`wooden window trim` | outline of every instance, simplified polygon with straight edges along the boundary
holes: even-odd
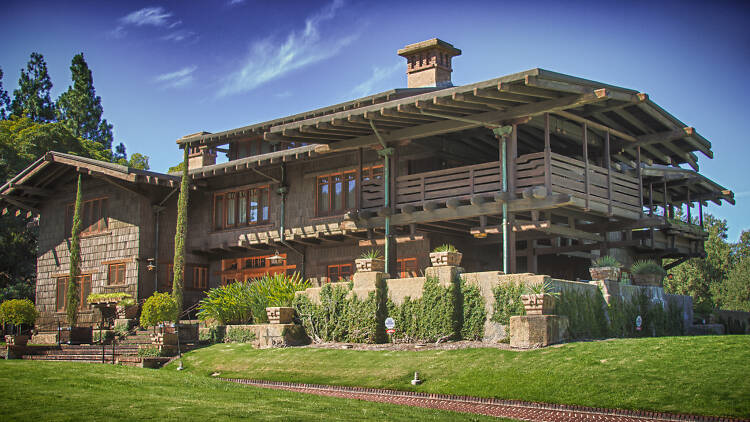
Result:
[[[114,263],[108,264],[107,269],[107,286],[121,286],[126,284],[127,272],[127,262],[121,262],[119,263]],[[121,281],[119,276],[121,268],[123,272]],[[115,275],[113,282],[112,278],[113,270]]]
[[[271,218],[270,209],[271,191],[269,183],[252,188],[242,189],[235,188],[228,191],[214,192],[212,207],[212,221],[213,231],[223,231],[262,226],[270,224]],[[257,210],[258,217],[256,221],[252,221],[250,217],[250,199],[253,195],[253,191],[259,191],[259,206]],[[238,216],[239,208],[239,198],[241,192],[246,192],[245,198],[246,204],[246,223],[240,225]],[[234,223],[230,226],[227,222],[228,209],[227,204],[227,200],[228,194],[234,194]],[[217,225],[217,204],[220,200],[222,206],[221,215],[221,226]],[[263,207],[268,208],[268,215],[266,219],[263,219]]]
[[[399,274],[399,278],[409,278],[417,276],[418,265],[417,267],[418,262],[416,257],[409,257],[397,259],[397,263]],[[407,269],[407,263],[413,263],[413,268],[415,268],[414,275],[409,275]]]
[[[328,282],[337,282],[346,278],[342,274],[344,273],[343,269],[348,267],[348,277],[351,277],[353,274],[353,263],[342,263],[340,264],[336,264],[328,265],[326,269],[326,277],[328,280]],[[336,268],[338,279],[334,280],[331,276],[331,270]]]
[[[68,305],[67,300],[68,276],[55,277],[56,282],[55,283],[56,292],[55,301],[55,313],[65,313]],[[81,312],[91,312],[93,309],[90,304],[86,301],[87,297],[84,297],[83,280],[88,277],[89,291],[89,295],[93,290],[93,273],[84,273],[80,275],[79,274],[77,282],[79,285],[79,306],[78,310]],[[59,294],[58,284],[61,280],[64,284],[63,295],[63,307],[61,310],[58,306],[59,301],[58,292]]]
[[[82,201],[81,206],[82,220],[82,227],[86,222],[86,209],[93,213],[93,206],[94,202],[100,202],[97,208],[98,212],[98,217],[96,223],[96,228],[92,230],[87,230],[94,226],[83,227],[79,236],[84,237],[97,236],[111,233],[109,230],[109,196],[102,196]],[[66,214],[64,231],[66,239],[72,237],[72,223],[74,216],[74,209],[75,203],[65,203]]]

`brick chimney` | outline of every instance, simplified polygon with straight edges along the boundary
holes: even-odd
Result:
[[[407,88],[434,87],[449,87],[453,86],[451,79],[452,68],[451,63],[452,57],[460,55],[461,51],[450,44],[434,37],[433,39],[413,44],[408,45],[396,53],[401,56],[407,59]]]
[[[190,170],[216,164],[217,155],[215,149],[204,146],[190,146],[188,152],[188,166]],[[185,140],[191,138],[198,137],[210,134],[210,132],[200,132],[183,136],[180,140]]]

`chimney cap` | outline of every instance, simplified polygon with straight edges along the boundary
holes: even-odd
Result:
[[[403,48],[398,50],[397,53],[399,56],[406,57],[415,53],[436,48],[444,51],[453,56],[461,55],[461,50],[456,48],[451,44],[436,38],[408,45]]]

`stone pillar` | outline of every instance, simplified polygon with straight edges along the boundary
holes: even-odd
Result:
[[[521,348],[526,349],[544,347],[553,344],[559,343],[567,339],[568,335],[568,331],[569,321],[567,316],[551,315],[528,315],[524,316],[512,316],[510,319],[510,346],[516,348]]]
[[[437,278],[441,286],[446,287],[450,286],[452,281],[455,277],[459,277],[464,271],[463,267],[453,266],[438,266],[436,267],[427,267],[425,270],[425,276],[428,278]]]

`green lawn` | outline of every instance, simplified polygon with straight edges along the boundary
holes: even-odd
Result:
[[[205,376],[215,372],[225,377],[369,387],[583,405],[600,407],[649,410],[723,416],[750,416],[750,335],[739,336],[669,337],[641,339],[626,339],[574,343],[526,352],[518,352],[493,349],[470,349],[450,351],[389,352],[298,348],[255,350],[245,344],[220,344],[190,352],[184,358],[186,371]],[[412,387],[408,382],[417,370],[425,381],[422,386]]]
[[[352,400],[325,397],[245,386],[169,369],[154,370],[108,365],[79,363],[0,360],[0,384],[3,392],[0,419],[16,421],[145,420],[217,421],[243,419],[269,421],[307,421],[311,420],[342,421],[424,420],[431,421],[486,421],[498,419],[481,416]]]

